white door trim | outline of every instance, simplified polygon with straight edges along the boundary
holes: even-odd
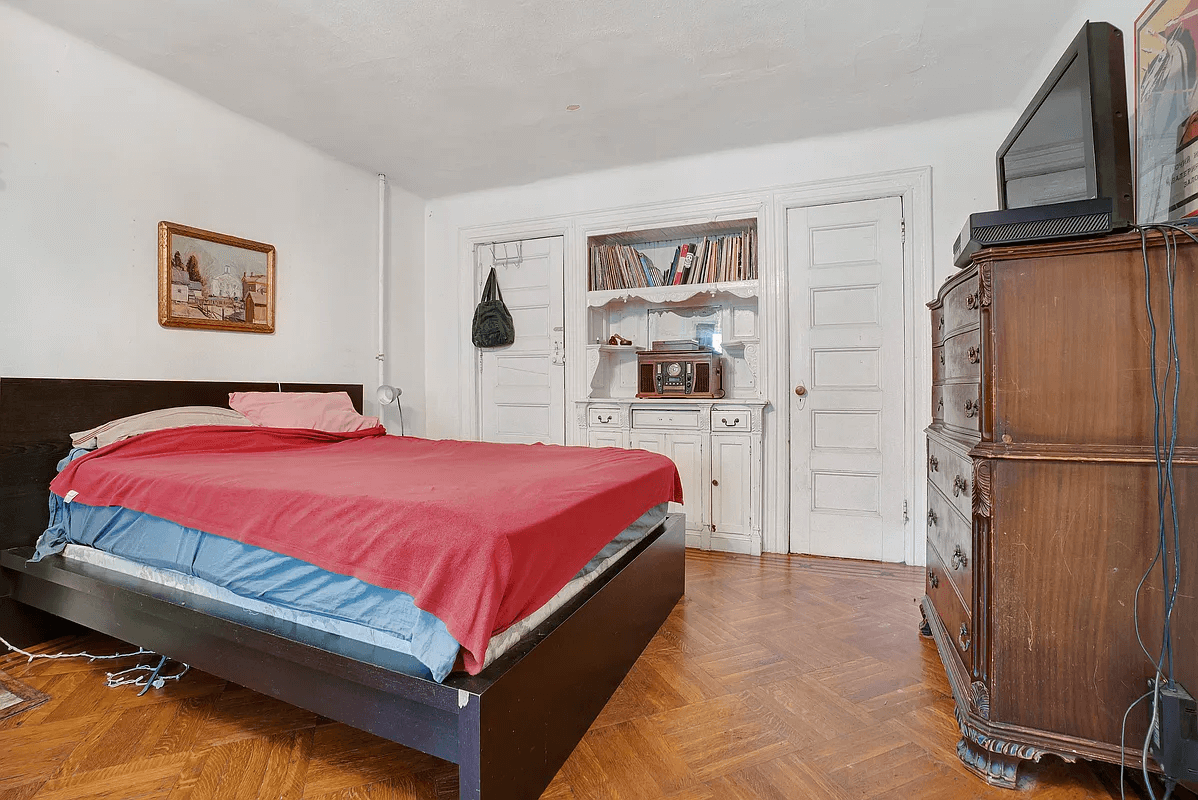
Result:
[[[904,349],[908,366],[904,434],[904,485],[909,507],[904,529],[904,559],[906,563],[923,565],[926,557],[922,526],[914,524],[926,514],[926,485],[915,478],[924,474],[915,470],[916,454],[920,448],[922,426],[930,406],[930,367],[927,362],[930,338],[930,318],[923,303],[933,292],[931,167],[811,183],[774,192],[775,230],[780,233],[773,238],[773,269],[761,277],[774,283],[769,293],[779,303],[790,297],[786,263],[786,215],[789,208],[898,196],[903,200],[906,234],[904,253]],[[766,496],[774,498],[765,513],[779,515],[765,527],[764,550],[783,553],[789,550],[789,414],[777,413],[773,417],[787,447],[779,455],[768,481]],[[770,315],[774,327],[766,334],[779,345],[773,349],[766,373],[767,397],[776,398],[776,408],[783,408],[781,397],[789,398],[789,315],[780,313]]]

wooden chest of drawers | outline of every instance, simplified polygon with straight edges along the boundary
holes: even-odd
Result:
[[[981,251],[971,265],[947,280],[930,306],[932,326],[932,423],[927,430],[928,515],[925,632],[933,635],[951,683],[962,737],[957,750],[964,763],[992,784],[1014,787],[1019,762],[1048,754],[1118,761],[1122,714],[1141,693],[1154,668],[1138,647],[1132,609],[1136,586],[1155,554],[1159,522],[1153,436],[1154,417],[1144,263],[1138,234]],[[1198,246],[1186,241],[1179,249],[1175,304],[1180,363],[1179,432],[1174,469],[1180,519],[1198,520]],[[1175,677],[1193,693],[1198,687],[1198,536],[1183,528],[1181,588],[1174,618]],[[1156,359],[1161,376],[1165,371],[1167,302],[1162,240],[1154,233],[1149,251],[1153,307],[1159,331]],[[1140,594],[1141,627],[1148,647],[1160,649],[1160,570],[1153,589]],[[1141,706],[1128,717],[1127,742],[1143,742],[1149,713]],[[1127,758],[1138,760],[1139,750],[1129,746]]]

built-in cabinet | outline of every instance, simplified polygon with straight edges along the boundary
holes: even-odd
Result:
[[[688,547],[757,554],[762,551],[763,411],[767,404],[760,392],[756,218],[600,234],[588,237],[587,348],[587,396],[577,402],[578,422],[590,447],[641,448],[667,456],[677,465],[683,485],[686,517]],[[637,398],[637,353],[652,348],[654,341],[695,339],[721,353],[724,398]],[[673,267],[679,282],[655,286],[667,278],[683,245],[696,256],[689,261],[689,270]],[[732,278],[728,280],[701,280],[705,277]]]

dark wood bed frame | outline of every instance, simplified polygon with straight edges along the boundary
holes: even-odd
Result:
[[[455,673],[440,684],[396,671],[398,659],[387,651],[295,624],[252,615],[236,607],[195,597],[104,569],[53,556],[33,565],[26,562],[47,521],[48,485],[69,446],[69,433],[134,413],[180,405],[227,405],[228,391],[275,391],[275,383],[0,378],[0,635],[19,646],[45,641],[86,626],[322,715],[458,764],[461,800],[513,800],[540,796],[684,592],[684,520],[673,514],[594,583],[476,677]],[[347,391],[361,411],[361,385],[282,384],[289,391]]]

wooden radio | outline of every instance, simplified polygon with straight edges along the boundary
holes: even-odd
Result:
[[[684,397],[718,399],[724,396],[722,385],[722,361],[719,354],[711,350],[674,351],[670,350],[653,350],[638,353],[638,398]]]

